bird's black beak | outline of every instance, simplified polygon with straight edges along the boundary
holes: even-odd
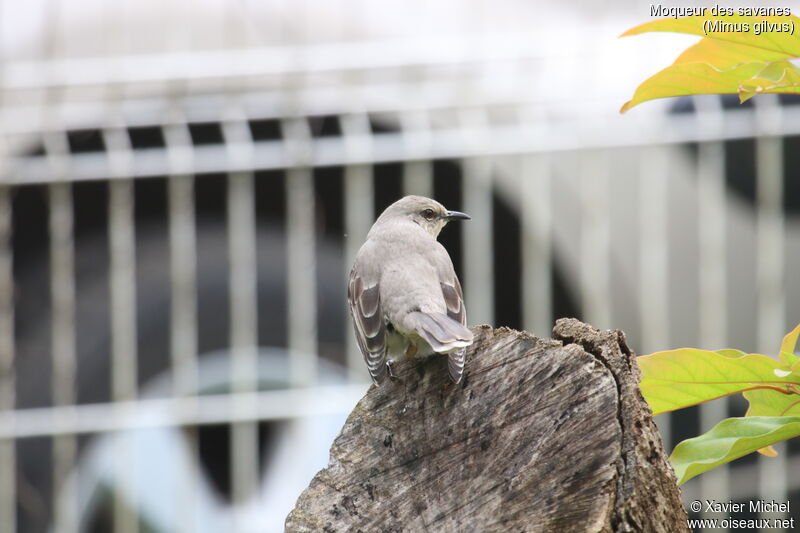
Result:
[[[446,220],[470,220],[471,218],[470,216],[462,212],[456,211],[446,211],[445,215],[442,217]]]

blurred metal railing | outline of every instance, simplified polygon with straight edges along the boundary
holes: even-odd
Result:
[[[12,208],[10,186],[0,183],[0,413],[10,416],[14,415],[16,390],[14,374],[15,360],[14,294],[12,232]],[[17,531],[16,505],[17,500],[16,479],[16,439],[8,436],[0,440],[0,523],[10,531]],[[5,139],[0,139],[0,170],[4,170],[5,143]]]
[[[783,203],[784,167],[782,128],[784,118],[775,94],[756,102],[756,117],[759,134],[756,143],[757,260],[758,326],[758,349],[765,353],[774,353],[787,328],[786,311],[786,279],[784,250],[785,244]],[[789,486],[786,444],[781,442],[776,448],[781,453],[773,458],[759,457],[759,496],[777,501],[788,501]],[[785,518],[787,514],[783,513],[772,518]]]
[[[365,46],[362,41],[346,42],[311,43],[226,50],[173,52],[167,51],[154,54],[120,55],[114,57],[114,68],[110,68],[106,57],[77,58],[55,58],[42,61],[18,61],[6,66],[4,74],[4,85],[7,90],[24,91],[53,87],[132,86],[145,83],[168,82],[178,79],[189,79],[197,81],[214,80],[229,84],[233,79],[257,77],[326,74],[354,71],[401,70],[411,67],[431,67],[453,65],[480,67],[491,61],[519,61],[542,56],[542,52],[531,45],[530,33],[497,32],[481,36],[481,53],[477,55],[465,53],[463,37],[445,35],[436,37],[374,41]],[[563,36],[563,32],[552,30],[553,36]]]
[[[761,129],[756,124],[756,110],[746,109],[726,111],[725,130],[713,138],[699,125],[715,119],[713,113],[705,112],[671,118],[661,127],[633,118],[630,123],[615,123],[612,136],[600,127],[609,118],[599,117],[578,121],[538,122],[531,124],[510,124],[438,128],[434,133],[383,133],[372,136],[370,157],[345,149],[343,139],[336,137],[315,138],[308,141],[306,160],[299,159],[285,141],[254,141],[252,170],[279,170],[295,168],[340,166],[408,161],[426,161],[438,159],[468,159],[487,156],[498,157],[542,153],[556,153],[595,149],[638,148],[715,140],[720,141],[754,138],[761,135]],[[72,181],[137,178],[169,175],[169,155],[163,148],[148,148],[133,152],[129,171],[122,173],[110,165],[106,154],[89,152],[72,154],[70,172]],[[7,181],[19,185],[51,182],[49,164],[45,156],[11,157]],[[202,145],[193,147],[192,170],[198,174],[218,173],[230,170],[225,146]],[[795,106],[781,109],[783,136],[800,135],[800,110]],[[151,111],[156,124],[160,124],[155,118],[164,114],[165,108],[158,106]],[[257,114],[253,117],[248,114],[251,119],[283,117]],[[475,137],[485,139],[482,143],[471,142]],[[420,143],[416,141],[415,135],[424,136]],[[584,135],[575,133],[590,130]]]
[[[322,386],[318,383],[319,323],[315,169],[342,166],[345,275],[375,216],[376,164],[401,163],[403,193],[434,194],[434,161],[455,159],[461,166],[462,208],[474,218],[463,230],[464,284],[470,323],[494,322],[496,265],[494,261],[495,201],[499,198],[512,207],[520,223],[521,323],[541,336],[547,335],[555,317],[553,271],[568,257],[577,275],[568,278],[587,320],[601,327],[633,328],[641,333],[638,344],[644,352],[670,347],[676,334],[670,284],[673,173],[684,164],[696,178],[696,199],[704,214],[694,221],[698,254],[683,264],[697,288],[698,344],[712,349],[729,343],[729,194],[726,188],[725,140],[756,138],[756,237],[758,349],[770,354],[787,327],[782,139],[800,133],[800,108],[778,106],[775,99],[760,98],[756,107],[724,111],[714,98],[697,99],[697,113],[620,121],[604,115],[552,120],[526,102],[515,102],[516,122],[494,122],[495,103],[439,101],[429,103],[360,99],[345,91],[324,102],[276,91],[199,100],[195,97],[120,102],[111,122],[78,123],[102,132],[104,151],[73,153],[66,134],[76,126],[50,120],[45,126],[17,125],[17,118],[35,111],[20,109],[0,114],[0,147],[15,145],[15,151],[0,158],[0,527],[15,531],[15,446],[25,438],[54,437],[53,480],[61,500],[53,502],[55,531],[81,531],[75,493],[69,482],[79,434],[119,433],[125,437],[144,427],[231,423],[231,481],[234,504],[246,500],[259,484],[257,421],[290,419],[346,410],[364,389],[364,368],[348,325],[344,334],[350,385]],[[13,188],[45,183],[48,195],[52,327],[53,399],[51,407],[14,410],[14,289],[11,230]],[[112,402],[75,406],[76,301],[73,182],[105,179],[109,184],[109,220]],[[172,398],[138,399],[137,362],[134,190],[136,178],[167,177],[170,273]],[[196,398],[198,357],[197,252],[195,182],[211,172],[225,174],[230,300],[231,393]],[[256,170],[284,171],[289,377],[286,390],[258,391],[258,346]],[[639,176],[627,224],[637,226],[634,256],[622,258],[639,266],[626,302],[616,291],[620,253],[615,247],[617,171],[627,161]],[[785,454],[739,470],[759,479],[757,496],[783,502],[800,483],[785,474],[796,459]],[[687,493],[722,500],[747,494],[729,469],[719,469],[687,487]],[[165,146],[134,150],[125,129],[143,125],[161,129]],[[137,520],[124,496],[138,493],[130,488],[116,495],[114,531],[136,532]],[[117,476],[121,486],[136,484],[136,456],[122,437]],[[220,123],[223,141],[205,145],[193,144],[189,128],[194,122]],[[335,115],[342,135],[315,138],[306,119],[322,112]],[[280,140],[253,140],[248,121],[270,119],[280,124]],[[702,407],[699,424],[703,431],[728,414],[727,402]],[[569,257],[558,226],[571,224],[561,212],[571,208],[577,253]],[[392,116],[390,132],[372,133],[375,112]],[[698,142],[697,160],[680,159],[679,147]],[[10,88],[32,83],[33,75],[12,72]],[[31,133],[44,148],[42,156],[24,152]],[[175,512],[194,503],[189,481]],[[567,203],[556,189],[560,181],[575,187]],[[635,307],[636,323],[625,323],[620,307]],[[54,114],[75,115],[86,104],[69,104]],[[674,418],[658,420],[668,443]],[[57,71],[71,84],[75,75],[65,68]],[[439,111],[454,111],[449,122],[438,117]],[[244,516],[233,522],[245,531]],[[192,521],[178,521],[191,532]]]
[[[76,398],[74,387],[77,361],[76,345],[75,302],[76,298],[73,235],[73,208],[72,185],[68,180],[69,151],[66,136],[64,132],[50,134],[44,139],[45,150],[50,158],[55,181],[49,186],[51,299],[52,313],[52,329],[51,348],[53,364],[52,385],[54,407],[74,405]],[[61,501],[54,502],[54,526],[56,530],[71,533],[76,531],[77,517],[77,506],[75,500],[75,490],[70,481],[70,473],[77,459],[77,444],[75,435],[66,434],[54,437],[53,450],[53,484],[63,488]]]
[[[172,393],[175,398],[187,398],[189,414],[195,419],[199,408],[191,398],[198,389],[198,351],[197,298],[196,294],[197,274],[197,263],[194,194],[194,177],[191,173],[192,161],[192,146],[187,124],[177,122],[163,128],[165,145],[169,155],[171,168],[168,177],[168,195],[171,303],[170,356],[172,367],[179,370],[173,374]],[[181,525],[176,533],[190,533],[197,530],[197,513],[191,512],[196,506],[196,490],[191,475],[183,475],[177,480],[178,492],[175,502],[176,523]],[[191,451],[191,460],[197,463],[199,456],[196,430],[188,429],[187,434],[188,447]]]

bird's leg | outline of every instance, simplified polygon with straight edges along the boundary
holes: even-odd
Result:
[[[409,342],[409,344],[407,348],[405,353],[405,357],[413,357],[416,355],[417,351],[417,347],[415,343],[411,342]]]

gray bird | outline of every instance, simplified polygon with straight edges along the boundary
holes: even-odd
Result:
[[[460,382],[463,373],[465,347],[473,343],[473,335],[466,325],[466,314],[461,286],[447,251],[436,239],[442,229],[450,220],[471,218],[464,213],[446,210],[439,202],[420,196],[406,196],[388,207],[374,223],[357,255],[349,277],[348,299],[357,341],[373,381],[379,385],[391,371],[391,357],[420,355],[447,354],[449,375],[455,383]]]

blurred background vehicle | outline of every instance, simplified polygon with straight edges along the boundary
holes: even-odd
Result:
[[[623,329],[638,354],[685,345],[774,353],[783,334],[800,320],[800,282],[792,267],[800,255],[800,107],[796,98],[758,97],[745,105],[718,97],[649,102],[620,117],[617,111],[641,80],[672,60],[690,38],[651,36],[619,41],[615,36],[650,16],[648,3],[422,2],[418,1],[238,2],[1,0],[0,16],[0,530],[25,532],[186,531],[279,531],[299,492],[325,463],[331,440],[369,383],[346,316],[345,281],[351,261],[377,213],[404,193],[425,194],[473,216],[473,220],[441,235],[463,280],[469,322],[519,327],[547,337],[556,317],[576,316],[598,327]],[[783,501],[800,497],[798,446],[790,441],[775,459],[750,457],[694,480],[684,487],[684,497],[741,501],[761,497]],[[734,399],[658,420],[668,447],[745,408]]]

